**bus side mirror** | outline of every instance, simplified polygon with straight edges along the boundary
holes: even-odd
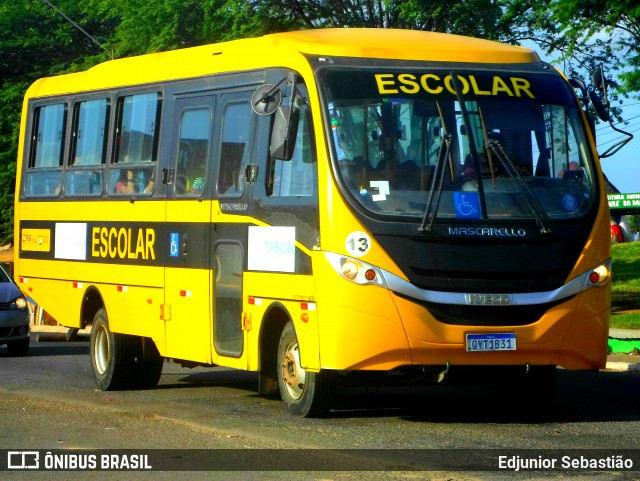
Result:
[[[593,84],[596,90],[602,93],[602,98],[594,90],[589,91],[589,98],[597,115],[602,121],[609,122],[611,118],[609,110],[609,105],[607,89],[607,81],[604,72],[603,66],[599,65],[592,73],[591,78]]]
[[[599,65],[592,73],[591,78],[592,82],[597,89],[605,93],[607,87],[606,82],[606,78],[604,74],[603,66]]]
[[[589,91],[589,98],[592,105],[596,113],[601,120],[605,122],[610,122],[610,114],[608,110],[604,105],[602,101],[597,93],[593,91]]]
[[[283,160],[291,160],[294,151],[299,121],[299,109],[281,105],[275,112],[271,137],[270,148],[270,153],[271,157]]]
[[[585,84],[581,79],[575,78],[570,78],[569,81],[570,85],[575,89],[578,89],[580,92],[580,100],[585,111],[588,106],[589,101],[588,92],[587,88]]]

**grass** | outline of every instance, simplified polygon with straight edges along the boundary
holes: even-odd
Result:
[[[612,306],[611,327],[629,329],[640,329],[640,242],[612,245],[613,272],[612,285]]]

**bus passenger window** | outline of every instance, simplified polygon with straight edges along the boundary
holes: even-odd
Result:
[[[175,190],[178,195],[194,195],[202,193],[205,187],[209,150],[211,111],[209,107],[194,109],[183,111],[180,126],[180,138],[177,156]]]
[[[35,108],[33,116],[31,150],[29,160],[29,168],[26,175],[25,190],[26,195],[33,196],[56,196],[60,194],[62,186],[62,165],[66,124],[67,108],[65,104],[55,104]]]
[[[156,169],[155,164],[149,164],[156,161],[159,132],[161,99],[159,94],[154,93],[125,96],[119,98],[117,104],[116,134],[112,164],[109,172],[108,192],[116,194],[151,193],[155,184],[152,173]]]
[[[74,107],[73,116],[71,156],[69,166],[100,165],[104,163],[106,150],[107,125],[109,112],[109,101],[106,99],[98,99],[88,101],[80,102]]]
[[[32,161],[30,166],[36,168],[57,167],[62,165],[62,158],[64,147],[64,141],[66,122],[66,105],[62,104],[55,104],[46,106],[36,109],[32,148]]]
[[[105,161],[108,127],[109,99],[96,99],[92,100],[79,102],[74,106],[71,137],[71,151],[69,159],[69,167],[65,174],[65,195],[73,196],[78,195],[85,195],[96,196],[101,194],[103,189],[103,165]]]
[[[157,148],[157,141],[160,118],[160,96],[156,93],[149,93],[122,97],[118,100],[117,131],[115,150],[115,162],[145,162],[154,161]]]
[[[251,110],[248,103],[228,105],[224,114],[222,140],[220,152],[220,163],[218,181],[218,193],[232,195],[240,195],[244,190],[245,179],[243,170],[247,163],[248,153],[247,148],[251,123]]]

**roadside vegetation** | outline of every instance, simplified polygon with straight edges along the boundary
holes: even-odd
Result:
[[[612,246],[613,271],[612,288],[612,306],[611,327],[629,329],[640,329],[640,242],[630,242]]]

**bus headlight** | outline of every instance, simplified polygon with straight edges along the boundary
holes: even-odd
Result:
[[[381,269],[357,259],[329,252],[325,252],[327,259],[337,273],[347,280],[363,285],[368,284],[386,286],[386,284]]]
[[[358,271],[358,267],[356,263],[350,260],[346,260],[348,261],[343,262],[341,267],[342,275],[348,279],[353,281],[357,277]]]

